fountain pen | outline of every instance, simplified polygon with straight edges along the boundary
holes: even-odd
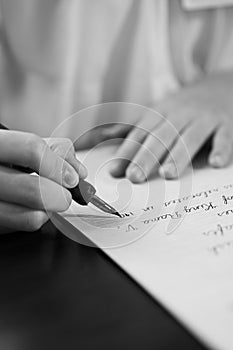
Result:
[[[96,190],[93,185],[86,181],[82,179],[79,179],[79,184],[74,188],[68,190],[71,192],[73,200],[77,202],[78,204],[82,205],[86,205],[89,203],[91,203],[99,209],[104,212],[115,215],[119,217],[121,217],[121,215],[111,206],[103,200],[96,195]]]
[[[121,217],[121,216],[116,209],[111,206],[103,200],[96,195],[96,190],[93,185],[86,181],[82,179],[79,179],[79,184],[75,187],[71,189],[68,189],[71,193],[74,201],[81,205],[87,205],[91,203],[96,207],[102,211],[106,213],[116,215],[116,216]],[[23,172],[30,173],[34,172],[34,170],[20,166],[13,166],[14,168],[19,170]],[[0,129],[9,130],[8,128],[0,123]]]

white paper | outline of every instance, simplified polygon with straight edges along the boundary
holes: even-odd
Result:
[[[207,346],[214,349],[228,350],[233,349],[233,167],[219,170],[207,168],[201,168],[194,171],[189,170],[179,181],[166,181],[162,179],[156,178],[143,185],[132,185],[127,179],[113,179],[108,172],[109,159],[114,158],[114,148],[105,148],[78,155],[87,166],[90,174],[89,181],[94,183],[98,191],[98,195],[124,213],[129,214],[123,219],[102,213],[90,207],[81,207],[76,204],[64,215],[66,220],[79,229],[96,244],[154,297],[164,305],[186,327]]]

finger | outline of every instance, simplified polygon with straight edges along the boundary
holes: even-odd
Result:
[[[190,163],[192,159],[202,146],[205,142],[212,134],[216,127],[215,123],[211,124],[208,117],[200,122],[195,122],[191,124],[184,130],[183,134],[177,141],[174,146],[171,150],[163,165],[159,170],[160,175],[168,179],[176,178],[181,175],[184,170]]]
[[[19,231],[36,231],[42,227],[48,220],[48,215],[43,211],[37,210],[33,210],[16,205],[0,201],[0,217],[1,233],[5,233]]]
[[[67,155],[66,161],[73,166],[73,167],[82,179],[85,179],[88,175],[88,171],[84,164],[83,164],[77,159],[75,154],[71,154],[71,153]]]
[[[106,139],[106,136],[103,136],[102,133],[103,126],[98,126],[100,127],[91,128],[93,129],[89,130],[80,136],[79,137],[75,142],[74,145],[76,150],[84,149],[93,147],[95,146]]]
[[[66,189],[60,185],[55,182],[43,177],[25,174],[15,170],[6,167],[0,166],[0,200],[5,201],[11,203],[19,204],[29,208],[36,209],[43,209],[54,212],[67,210],[71,203],[72,199],[71,193]]]
[[[77,173],[71,165],[63,159],[57,155],[47,146],[46,142],[39,137],[33,134],[13,131],[8,131],[0,130],[0,162],[27,167],[32,169],[41,175],[67,187],[74,187],[78,184],[79,178]]]
[[[125,171],[128,165],[135,155],[141,146],[141,144],[145,138],[146,136],[146,131],[142,130],[137,125],[129,134],[125,141],[123,141],[123,143],[119,148],[117,152],[116,157],[118,159],[115,159],[111,162],[110,169],[109,169],[112,176],[118,177],[123,176],[125,175]]]
[[[154,128],[161,123],[162,119],[151,113],[140,121],[137,126],[132,129],[129,133],[126,139],[120,147],[116,155],[116,159],[111,163],[110,172],[113,176],[124,176],[126,169],[130,162],[134,157],[140,148],[142,143],[146,137],[148,133]]]
[[[45,139],[46,142],[49,146],[57,155],[63,159],[64,159],[71,165],[72,165],[81,178],[86,178],[88,174],[88,172],[85,166],[76,158],[74,146],[71,140],[66,138],[53,138],[49,139]]]
[[[88,148],[93,147],[98,144],[107,140],[114,138],[124,137],[128,133],[132,126],[127,124],[120,123],[114,124],[106,124],[99,126],[96,127],[90,130],[81,136],[75,143],[75,148],[78,149]]]
[[[219,128],[216,132],[213,139],[213,143],[212,150],[209,157],[209,164],[214,167],[223,167],[229,164],[232,158],[233,150],[232,128],[232,125],[225,124]]]
[[[177,120],[177,128],[170,121],[166,120],[151,132],[150,133],[128,167],[126,172],[126,176],[133,182],[138,183],[145,181],[149,176],[159,168],[160,163],[171,147],[179,136],[179,132],[183,126],[183,119]]]

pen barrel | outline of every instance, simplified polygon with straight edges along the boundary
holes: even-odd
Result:
[[[7,127],[0,123],[0,129],[7,130],[9,130]]]
[[[91,184],[84,180],[80,179],[79,182],[79,183],[75,188],[71,189],[69,189],[72,195],[73,200],[77,202],[79,204],[84,206],[88,204],[92,199],[96,192],[96,190]]]

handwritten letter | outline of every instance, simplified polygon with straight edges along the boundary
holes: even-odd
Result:
[[[181,180],[167,182],[161,179],[153,179],[148,184],[131,186],[126,180],[114,180],[108,174],[107,167],[102,168],[102,164],[107,164],[113,153],[111,149],[99,149],[90,155],[80,154],[92,174],[96,176],[91,179],[103,198],[116,206],[122,212],[122,218],[107,215],[92,208],[82,207],[74,204],[69,212],[64,213],[65,219],[80,230],[125,270],[153,296],[158,300],[207,346],[214,349],[228,350],[233,349],[233,166],[227,169],[217,170],[206,168],[187,173]]]

